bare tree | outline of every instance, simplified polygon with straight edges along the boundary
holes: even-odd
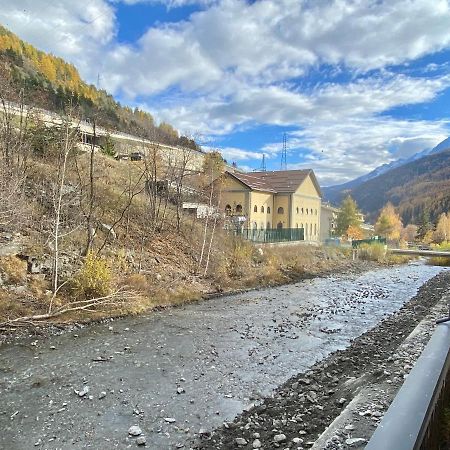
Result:
[[[56,180],[53,187],[53,210],[54,214],[52,222],[52,229],[51,236],[53,243],[53,259],[52,282],[52,290],[55,295],[59,287],[59,270],[60,248],[60,239],[72,230],[61,233],[61,226],[63,214],[63,209],[74,205],[74,200],[73,189],[69,189],[66,182],[69,158],[74,152],[75,147],[78,137],[78,126],[73,126],[71,113],[67,116],[62,118],[62,123],[60,127],[61,135],[60,141],[58,147],[58,154]],[[50,311],[52,305],[50,303]]]
[[[18,225],[23,221],[25,214],[24,189],[29,159],[32,149],[32,137],[30,129],[35,117],[32,109],[25,105],[24,90],[16,90],[4,74],[0,74],[0,226],[10,228]]]

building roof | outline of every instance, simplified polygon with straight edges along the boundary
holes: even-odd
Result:
[[[303,170],[270,171],[261,172],[243,173],[236,173],[226,172],[251,189],[256,190],[275,193],[294,193],[309,175],[310,176],[320,196],[321,196],[321,191],[314,173],[311,169],[307,169]]]

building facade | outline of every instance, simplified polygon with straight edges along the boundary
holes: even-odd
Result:
[[[339,209],[330,205],[331,204],[322,203],[321,207],[320,232],[320,240],[323,241],[330,238],[335,236],[335,233],[337,221],[337,217]]]
[[[318,241],[320,237],[321,191],[313,170],[291,170],[289,171],[241,173],[226,172],[221,204],[224,205],[225,214],[232,218],[238,218],[235,222],[248,229],[272,229],[303,228],[306,241]]]

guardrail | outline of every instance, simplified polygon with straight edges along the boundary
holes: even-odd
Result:
[[[365,449],[370,450],[440,450],[440,417],[444,408],[450,406],[450,376],[449,372],[450,362],[450,325],[448,322],[438,325],[430,340],[405,381]]]
[[[431,250],[409,249],[388,249],[391,253],[407,255],[427,256],[434,257],[450,257],[450,251]]]

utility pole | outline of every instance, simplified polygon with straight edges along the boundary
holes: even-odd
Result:
[[[283,147],[281,159],[281,169],[279,170],[287,170],[287,142],[286,133],[284,133],[283,136]]]

